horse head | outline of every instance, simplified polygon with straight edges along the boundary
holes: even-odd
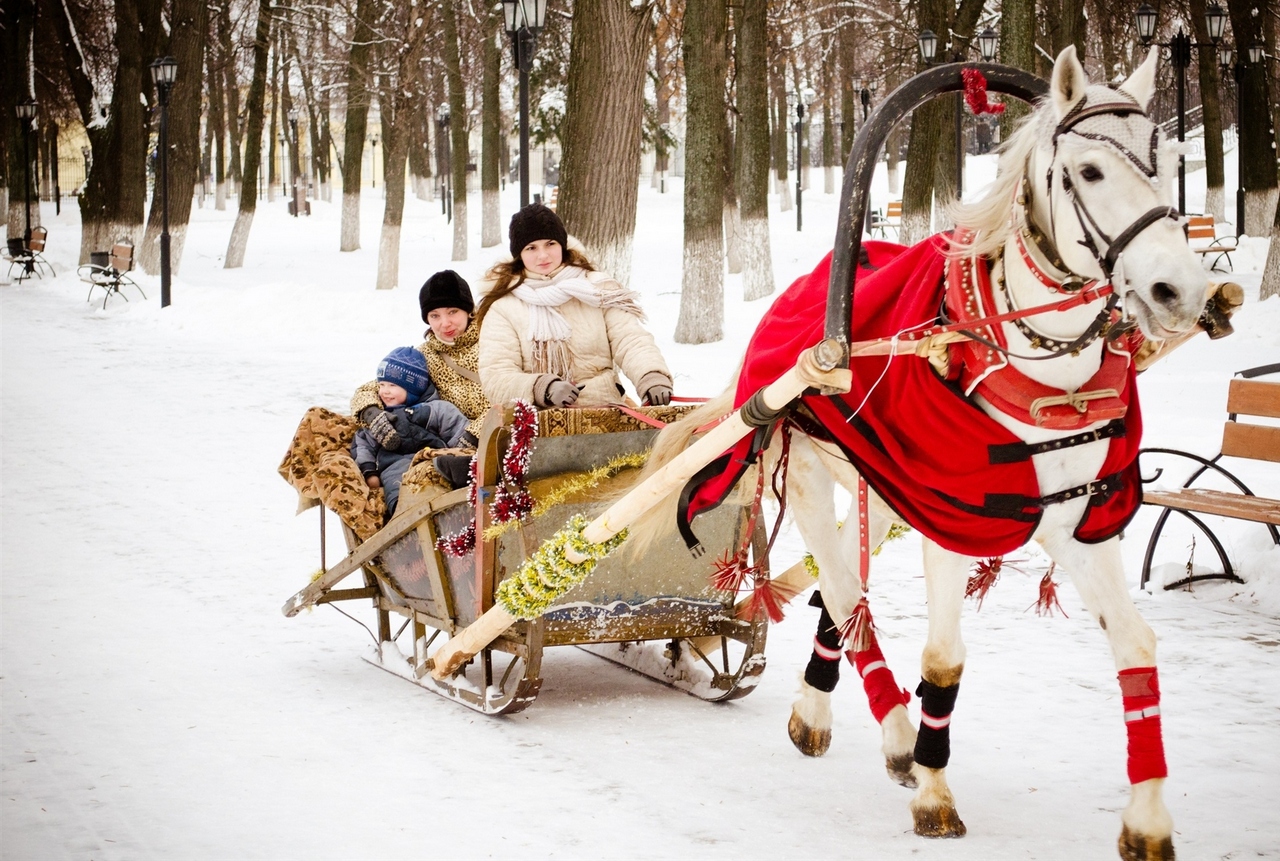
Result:
[[[1143,64],[1117,88],[1089,84],[1073,46],[1059,53],[1052,74],[1050,96],[1035,122],[1034,142],[1025,159],[1021,198],[1031,233],[1047,238],[1063,268],[1085,280],[1112,281],[1123,309],[1149,338],[1165,339],[1192,328],[1203,310],[1208,283],[1199,260],[1188,245],[1182,220],[1172,205],[1172,174],[1179,150],[1145,112],[1153,92],[1158,51],[1152,50]]]

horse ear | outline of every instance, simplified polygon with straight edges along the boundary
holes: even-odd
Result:
[[[1052,72],[1051,91],[1058,120],[1062,118],[1078,101],[1084,97],[1088,82],[1083,68],[1078,60],[1075,45],[1069,45],[1059,53]]]
[[[1149,52],[1147,58],[1119,88],[1134,98],[1145,110],[1154,92],[1155,77],[1158,60],[1159,48],[1152,48]]]

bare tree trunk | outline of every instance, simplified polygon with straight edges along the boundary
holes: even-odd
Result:
[[[192,190],[199,176],[201,102],[203,59],[208,25],[206,0],[173,0],[168,53],[186,73],[178,75],[170,93],[168,125],[168,141],[170,264],[172,274],[178,274],[192,205]],[[163,224],[162,185],[156,181],[143,243],[138,252],[141,267],[149,274],[158,274],[160,270],[159,240]]]
[[[633,6],[629,0],[576,0],[571,38],[558,205],[557,209],[569,232],[584,244],[593,263],[626,285],[629,281],[639,184],[645,79],[651,30],[649,6]],[[722,198],[716,197],[716,220],[719,225]],[[723,86],[723,74],[717,86]]]
[[[243,182],[241,152],[242,128],[239,122],[239,87],[237,78],[235,57],[232,41],[232,30],[230,16],[230,2],[223,2],[219,6],[218,30],[221,47],[222,69],[225,76],[224,89],[226,104],[227,129],[230,143],[229,180],[231,194],[238,196],[240,187]]]
[[[256,209],[258,176],[261,157],[261,145],[264,123],[266,84],[272,20],[272,0],[259,0],[258,15],[253,46],[254,69],[246,104],[246,143],[243,181],[240,189],[238,215],[229,241],[224,268],[238,268],[243,265],[247,242]]]
[[[151,0],[117,0],[115,42],[118,59],[107,122],[104,127],[91,91],[88,104],[77,98],[93,152],[91,173],[80,199],[82,225],[80,261],[87,262],[91,251],[107,248],[120,239],[136,241],[141,233],[147,190],[146,167],[147,139],[142,103],[146,58],[154,55],[156,37],[159,33],[159,3]],[[63,16],[60,23],[69,28],[63,36],[68,63],[83,62],[71,31],[82,29]],[[72,72],[73,76],[84,73],[82,66]]]
[[[485,25],[482,112],[482,151],[481,155],[482,225],[481,247],[486,248],[501,244],[503,236],[500,207],[499,153],[501,146],[501,112],[499,87],[501,66],[501,52],[499,46],[500,16],[490,12]]]
[[[224,211],[226,207],[226,198],[227,132],[225,120],[226,112],[222,81],[223,71],[220,64],[226,60],[212,43],[207,49],[208,77],[208,92],[209,104],[207,126],[212,145],[210,149],[215,187],[215,210]]]
[[[751,301],[773,294],[774,290],[767,203],[770,167],[770,144],[766,23],[768,0],[744,0],[736,41],[738,136],[741,155],[737,180],[740,204],[741,249],[743,268],[743,299]]]
[[[1197,64],[1202,111],[1206,182],[1205,212],[1211,214],[1220,222],[1225,220],[1224,177],[1220,85],[1216,52],[1201,48],[1197,53]],[[1205,16],[1205,0],[1190,0],[1190,16],[1196,42],[1208,45],[1210,41]]]
[[[466,107],[466,92],[461,70],[459,31],[454,0],[442,0],[444,30],[446,79],[451,120],[450,128],[452,156],[453,235],[452,260],[466,260],[468,255],[467,226],[467,164],[469,156],[468,113]]]
[[[1035,32],[1036,11],[1034,0],[1003,0],[1000,30],[1000,62],[1032,73],[1036,73]],[[1006,109],[1001,116],[1001,139],[1006,140],[1016,127],[1019,120],[1028,115],[1030,107],[1015,99],[1006,99]]]
[[[725,0],[690,0],[686,3],[683,48],[687,99],[683,274],[680,313],[674,338],[677,343],[708,343],[723,339],[724,298],[723,293],[723,245],[722,226],[725,140],[724,101],[726,14]]]
[[[725,111],[723,115],[725,125],[724,136],[727,151],[724,160],[724,183],[723,226],[725,241],[725,255],[728,274],[739,274],[742,270],[740,240],[740,212],[737,198],[736,179],[736,167],[740,157],[738,138],[730,122],[730,111]]]
[[[788,176],[789,157],[788,152],[789,124],[785,88],[785,69],[775,65],[769,78],[773,99],[773,156],[774,176],[780,198],[780,211],[785,212],[792,210],[792,201]]]
[[[279,181],[277,173],[277,122],[284,122],[284,117],[280,109],[280,61],[281,55],[280,44],[281,40],[280,27],[283,19],[278,19],[273,34],[274,48],[271,52],[271,69],[270,73],[271,107],[267,137],[268,156],[267,161],[267,187],[266,191],[268,204],[276,200],[276,188]]]
[[[385,205],[379,248],[376,289],[393,289],[398,285],[401,238],[405,192],[405,171],[407,156],[408,119],[398,110],[393,111],[384,106],[382,113],[382,135],[384,143],[384,181]]]
[[[1243,174],[1240,179],[1245,192],[1245,224],[1237,227],[1237,231],[1252,236],[1268,235],[1275,217],[1277,183],[1276,140],[1271,124],[1271,107],[1275,99],[1270,89],[1266,62],[1243,64],[1240,101],[1243,115],[1238,119],[1239,139],[1238,146],[1242,147]],[[1256,10],[1270,5],[1259,0],[1227,0],[1234,35],[1238,46],[1261,42],[1264,34]]]
[[[16,117],[14,106],[35,97],[30,89],[33,54],[33,34],[36,15],[36,0],[15,0],[3,5],[0,41],[3,45],[0,84],[4,97],[0,102],[6,154],[5,169],[8,204],[6,208],[7,236],[15,237],[23,235],[27,225],[29,187],[27,182],[32,165],[23,163],[32,148],[26,135],[31,134],[29,122]],[[38,212],[39,206],[31,202],[29,209],[32,213]]]
[[[369,23],[376,9],[375,0],[358,0],[355,9],[355,20],[349,24],[348,32],[352,33],[346,78],[346,105],[342,167],[342,186],[343,190],[340,233],[340,251],[347,252],[360,249],[360,201],[362,178],[362,160],[367,128],[368,106],[368,58],[373,34]]]

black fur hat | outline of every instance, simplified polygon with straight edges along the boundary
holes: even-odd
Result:
[[[540,203],[533,203],[519,210],[512,218],[509,229],[510,250],[517,269],[521,267],[521,252],[526,246],[535,241],[554,238],[563,248],[567,248],[567,232],[562,221],[554,211]]]
[[[466,281],[453,270],[443,270],[432,275],[421,288],[419,296],[422,318],[425,323],[430,311],[440,308],[460,308],[469,314],[474,311],[474,302],[471,290]]]

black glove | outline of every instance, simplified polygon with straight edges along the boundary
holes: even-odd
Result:
[[[670,404],[673,391],[671,387],[663,385],[654,385],[648,389],[644,396],[644,401],[647,405],[654,406],[664,406]]]
[[[563,380],[556,380],[548,386],[546,398],[548,405],[558,407],[570,407],[577,401],[580,391],[586,386],[578,386]]]
[[[476,436],[469,431],[464,431],[458,441],[459,446],[466,448],[477,448],[479,440]]]
[[[386,450],[397,451],[402,442],[401,438],[387,413],[375,406],[371,406],[362,411],[360,417],[379,446]]]
[[[471,474],[470,469],[472,459],[471,455],[441,455],[433,458],[433,464],[438,472],[449,481],[454,489],[465,487],[470,483]]]

